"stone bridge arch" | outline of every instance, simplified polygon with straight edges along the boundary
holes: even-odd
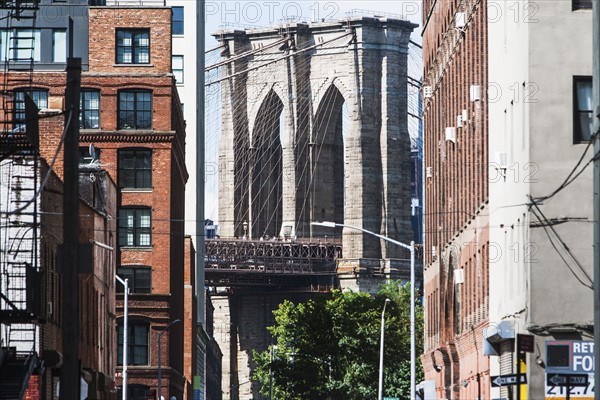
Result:
[[[386,270],[387,277],[402,278],[390,274],[403,268],[393,268],[393,260],[401,256],[401,249],[359,231],[348,229],[327,232],[310,225],[311,221],[331,220],[365,229],[405,242],[410,242],[412,235],[410,199],[410,141],[407,125],[407,57],[410,34],[416,25],[406,21],[385,18],[355,17],[344,21],[290,24],[283,28],[223,31],[214,35],[227,49],[224,61],[231,60],[221,70],[222,78],[221,91],[223,101],[220,150],[219,227],[222,237],[276,235],[283,237],[314,238],[328,235],[342,237],[344,260],[339,266],[341,271]],[[280,141],[280,167],[257,159],[253,139],[258,134],[257,125],[260,116],[277,123],[286,140]],[[276,178],[259,177],[281,185],[271,191],[274,198],[264,197],[264,204],[257,205],[251,194],[261,193],[253,182],[257,175],[254,166],[268,165]],[[275,99],[275,94],[281,102],[267,114],[263,105]],[[258,137],[269,138],[277,148],[276,135],[272,132]],[[340,122],[342,103],[347,108],[346,121]],[[342,122],[347,128],[344,139],[339,132]],[[243,224],[251,219],[251,228],[245,232]],[[261,215],[261,210],[271,209],[271,215]],[[329,110],[334,118],[324,118]],[[263,155],[272,158],[277,151]]]

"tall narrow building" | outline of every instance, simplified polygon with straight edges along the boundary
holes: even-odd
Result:
[[[488,2],[477,0],[460,2],[425,0],[423,4],[423,42],[424,84],[423,96],[425,195],[425,240],[424,283],[425,327],[424,353],[421,357],[426,380],[435,382],[437,398],[458,399],[489,399],[489,359],[483,354],[482,339],[489,317],[489,266],[488,147],[487,32]]]
[[[592,99],[592,1],[563,0],[546,2],[498,2],[489,7],[489,156],[490,242],[495,247],[490,250],[490,328],[483,344],[489,347],[491,376],[519,373],[526,375],[527,385],[520,385],[521,399],[566,398],[567,387],[552,384],[552,373],[587,375],[589,384],[570,389],[572,399],[593,398],[593,293],[592,289],[593,225],[593,190],[591,165],[584,167],[593,158]],[[491,398],[516,396],[517,387],[494,387],[491,392]],[[519,354],[525,339],[531,343],[528,352]]]
[[[191,397],[191,368],[196,365],[197,353],[184,357],[184,336],[194,339],[197,320],[193,318],[194,282],[190,278],[192,247],[185,243],[184,226],[185,186],[188,176],[185,164],[185,123],[172,66],[172,10],[162,3],[144,6],[90,5],[85,0],[65,3],[40,2],[37,17],[26,19],[23,13],[0,33],[4,67],[1,117],[3,122],[2,142],[24,132],[30,134],[31,111],[26,101],[28,94],[39,109],[39,156],[56,171],[46,183],[39,179],[41,209],[32,208],[32,214],[41,217],[41,241],[38,264],[44,268],[43,288],[27,283],[20,290],[42,298],[41,310],[36,310],[36,321],[21,336],[6,334],[4,317],[0,354],[0,380],[7,376],[6,354],[12,357],[12,346],[19,352],[26,344],[42,357],[44,368],[32,368],[34,378],[19,388],[35,398],[53,399],[59,388],[63,309],[61,302],[60,269],[55,266],[56,246],[62,242],[62,231],[56,228],[62,209],[55,204],[61,196],[62,159],[61,142],[66,121],[79,121],[81,163],[80,196],[87,207],[81,207],[80,241],[93,248],[92,271],[82,271],[80,282],[80,349],[82,389],[87,388],[89,398],[106,399],[123,389],[123,353],[128,355],[127,398]],[[80,114],[73,114],[65,105],[66,61],[69,54],[82,59]],[[128,345],[124,348],[124,305],[123,287],[118,285],[115,302],[115,274],[128,281],[130,292],[128,306]],[[2,263],[11,256],[2,244]],[[4,298],[0,304],[2,311],[11,307]],[[0,284],[7,284],[3,266]],[[27,186],[30,198],[36,193]],[[24,344],[7,346],[8,341]],[[190,307],[185,311],[186,295]],[[14,332],[24,327],[14,326]]]
[[[584,377],[577,387],[569,389],[571,398],[591,398],[593,386],[593,353],[592,248],[593,197],[591,168],[586,168],[594,157],[590,144],[594,140],[592,100],[592,1],[564,0],[548,2],[452,2],[424,1],[424,95],[426,194],[425,349],[422,358],[426,380],[434,382],[438,398],[468,399],[533,398],[567,398],[567,388],[555,374],[573,374]]]

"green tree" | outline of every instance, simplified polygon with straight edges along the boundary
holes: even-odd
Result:
[[[268,396],[272,383],[273,399],[328,399],[360,400],[376,398],[378,382],[379,348],[381,311],[386,297],[391,300],[386,309],[385,327],[384,374],[384,395],[408,399],[410,382],[410,285],[400,286],[393,282],[382,286],[377,295],[373,296],[363,293],[335,291],[328,298],[319,298],[296,304],[286,301],[274,312],[276,325],[268,328],[277,343],[264,352],[253,352],[257,367],[253,377],[262,383],[261,392]],[[423,326],[422,307],[416,303],[416,334],[417,355],[422,351]],[[417,358],[417,382],[422,379],[422,369]]]

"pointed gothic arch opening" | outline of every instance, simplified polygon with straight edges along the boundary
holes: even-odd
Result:
[[[283,119],[283,112],[284,104],[276,93],[272,89],[264,99],[257,114],[251,138],[250,154],[250,181],[249,186],[250,194],[249,199],[250,203],[249,234],[254,238],[265,236],[277,236],[282,222],[282,136],[284,124]]]
[[[321,100],[315,115],[311,137],[311,143],[310,154],[312,167],[310,181],[310,221],[332,221],[340,223],[344,221],[345,194],[345,176],[344,172],[345,154],[345,137],[348,127],[348,109],[347,104],[343,96],[336,86],[332,84],[327,90]],[[313,235],[332,235],[332,230],[327,228],[321,232],[323,228],[315,227],[313,231]],[[341,237],[341,229],[335,231],[335,236]]]

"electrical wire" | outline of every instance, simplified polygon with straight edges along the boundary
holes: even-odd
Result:
[[[531,211],[536,218],[540,223],[549,240],[551,245],[572,274],[580,284],[592,290],[593,290],[593,281],[574,257],[568,248],[556,233],[558,239],[563,245],[563,247],[567,252],[575,261],[580,270],[590,283],[590,284],[585,283],[578,275],[573,269],[569,262],[565,258],[555,243],[550,233],[546,224],[544,224],[545,217],[543,215],[537,204],[533,203],[532,206]]]
[[[548,195],[539,197],[534,199],[532,197],[531,199],[533,203],[539,203],[550,199],[563,190],[578,178],[586,169],[592,162],[598,160],[600,153],[596,153],[582,168],[579,172],[575,173],[583,161],[589,149],[592,145],[598,138],[599,133],[600,135],[600,130],[593,135],[579,159],[576,164],[567,176],[564,181],[560,184],[558,188]]]

